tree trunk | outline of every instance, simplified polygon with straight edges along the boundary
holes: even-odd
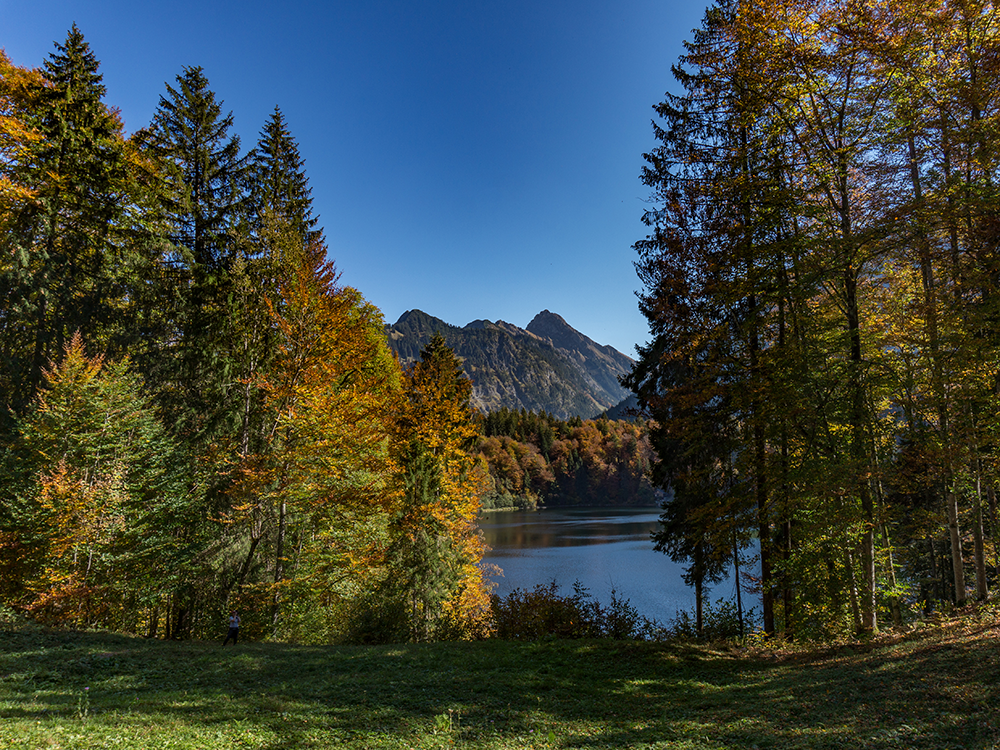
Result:
[[[695,580],[696,608],[696,633],[699,638],[703,636],[704,631],[703,614],[703,577],[700,570],[696,573]]]
[[[997,509],[996,496],[992,478],[987,481],[987,495],[989,506],[990,528],[993,542],[994,556],[994,582],[996,585],[996,576],[1000,571],[1000,526]]]
[[[966,603],[966,598],[964,574],[964,565],[958,516],[957,496],[949,485],[946,489],[946,497],[951,548],[951,553],[954,584],[954,603],[959,607],[963,607]]]
[[[933,537],[927,537],[928,548],[929,552],[929,579],[934,582],[929,587],[927,600],[925,603],[924,615],[929,615],[933,612],[932,596],[934,589],[938,589],[937,557]],[[943,591],[938,593],[937,600],[943,599]]]
[[[734,572],[736,588],[736,596],[739,631],[740,637],[743,638],[745,634],[744,621],[741,592],[740,569],[740,560],[739,549],[735,525],[734,524],[733,530]]]
[[[911,180],[917,213],[916,237],[920,255],[920,262],[924,299],[924,309],[932,376],[932,390],[937,407],[939,437],[943,443],[949,439],[949,421],[939,349],[936,293],[930,247],[922,223],[921,213],[923,201],[914,136],[911,130],[908,134],[908,143]],[[961,607],[965,601],[964,573],[958,523],[957,497],[952,489],[953,468],[949,459],[945,477],[945,499],[952,539],[953,573],[955,581],[956,604]]]
[[[271,610],[271,623],[273,631],[277,630],[279,615],[280,594],[279,587],[283,579],[284,573],[283,562],[287,507],[284,498],[279,503],[279,513],[275,553],[274,587]]]
[[[846,570],[846,577],[848,584],[850,601],[855,632],[861,632],[862,628],[862,615],[859,604],[858,588],[856,582],[853,559],[849,548],[845,545],[844,552],[844,562]]]
[[[982,602],[988,600],[988,589],[985,558],[984,537],[984,529],[980,467],[980,462],[977,457],[973,462],[973,468],[975,472],[976,487],[973,526],[974,542],[974,565],[976,574],[977,600]]]
[[[883,522],[882,527],[882,535],[887,557],[887,569],[890,585],[893,591],[892,595],[889,599],[890,607],[894,626],[898,628],[903,624],[900,604],[898,595],[895,592],[897,581],[894,568],[894,563],[891,544],[889,538],[887,525]]]
[[[860,632],[874,632],[877,628],[875,603],[874,504],[869,482],[863,475],[868,464],[865,410],[865,398],[863,378],[863,358],[860,331],[860,319],[857,295],[857,280],[853,267],[844,271],[844,281],[847,322],[850,337],[851,387],[852,398],[851,413],[853,473],[861,506],[862,520],[862,532],[860,541],[861,577],[860,594]]]

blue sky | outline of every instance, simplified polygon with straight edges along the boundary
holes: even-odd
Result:
[[[357,287],[392,323],[407,309],[419,309],[459,326],[476,319],[503,320],[523,327],[543,308],[557,313],[589,337],[634,356],[634,345],[647,339],[647,325],[637,309],[632,243],[646,234],[640,219],[648,192],[639,180],[643,153],[653,147],[651,107],[675,87],[669,71],[703,14],[705,5],[671,0],[398,1],[259,2],[255,0],[152,3],[118,0],[0,0],[0,44],[17,65],[39,66],[76,21],[100,61],[109,104],[120,108],[129,132],[148,124],[165,86],[187,65],[200,65],[248,149],[276,104],[282,109],[306,163],[316,208],[343,283]]]

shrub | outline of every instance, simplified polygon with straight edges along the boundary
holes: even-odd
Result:
[[[754,608],[744,609],[743,614],[743,627],[741,632],[738,609],[734,600],[719,600],[713,604],[707,603],[703,609],[703,631],[700,638],[704,640],[723,640],[744,637],[754,631],[757,626],[758,617]],[[668,625],[669,637],[683,639],[698,639],[695,609],[689,611],[678,611],[676,616]]]
[[[612,590],[610,607],[603,607],[578,581],[574,583],[574,593],[570,596],[561,595],[556,581],[540,584],[531,590],[516,589],[504,598],[494,595],[492,599],[492,612],[496,627],[496,637],[508,640],[536,640],[544,638],[600,638],[646,640],[662,639],[666,632],[662,625],[639,614],[627,599],[618,596],[617,591]]]

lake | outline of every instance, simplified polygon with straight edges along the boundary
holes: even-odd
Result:
[[[497,585],[496,591],[502,598],[516,588],[527,589],[556,580],[562,595],[572,595],[574,581],[579,580],[602,605],[608,605],[612,587],[642,614],[665,623],[674,618],[679,610],[693,611],[695,602],[693,589],[687,587],[682,580],[683,565],[672,562],[667,555],[653,551],[650,533],[656,528],[659,511],[655,508],[586,508],[545,508],[533,511],[483,513],[479,522],[490,550],[483,561],[500,566],[504,575],[492,577]],[[713,587],[711,599],[730,599],[736,594],[733,583],[728,580]],[[744,596],[745,607],[757,604]]]

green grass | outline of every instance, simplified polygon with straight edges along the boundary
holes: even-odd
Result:
[[[1000,748],[1000,638],[995,617],[982,616],[927,626],[901,637],[807,651],[776,651],[603,641],[490,642],[376,647],[316,647],[252,643],[221,649],[218,642],[160,642],[105,634],[50,631],[32,626],[5,626],[0,635],[0,748],[427,748],[450,747],[487,748]]]

